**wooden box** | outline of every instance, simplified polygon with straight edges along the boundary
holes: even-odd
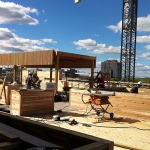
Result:
[[[14,115],[20,115],[18,116],[25,115],[32,115],[46,113],[53,112],[54,110],[54,91],[52,90],[32,90],[20,91],[12,90],[11,93],[11,106],[10,113]]]

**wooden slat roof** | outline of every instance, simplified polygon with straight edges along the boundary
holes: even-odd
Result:
[[[59,60],[59,68],[91,68],[94,61],[94,67],[96,67],[96,57],[92,56],[83,55],[70,53],[57,51],[51,50],[46,50],[44,51],[40,51],[24,52],[20,53],[4,54],[0,54],[0,65],[18,65],[32,68],[44,68],[55,67],[56,59],[58,56]]]

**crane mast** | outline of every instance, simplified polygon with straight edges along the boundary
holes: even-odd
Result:
[[[123,0],[123,4],[122,21],[122,26],[121,43],[121,53],[120,57],[121,67],[121,81],[128,82],[134,82],[135,76],[135,68],[136,50],[136,40],[137,22],[137,10],[138,0]]]
[[[122,26],[121,43],[121,49],[120,60],[121,66],[120,71],[121,77],[121,81],[128,82],[134,82],[135,76],[135,68],[136,50],[136,41],[137,23],[137,14],[138,0],[123,0],[122,18]],[[79,3],[82,1],[80,0],[75,0],[75,3]]]

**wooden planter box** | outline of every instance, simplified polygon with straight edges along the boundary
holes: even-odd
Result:
[[[46,113],[53,112],[54,110],[54,90],[32,90],[20,91],[12,90],[11,93],[11,101],[10,105],[11,105],[10,113],[14,115],[20,115],[18,116],[25,115],[32,115]]]

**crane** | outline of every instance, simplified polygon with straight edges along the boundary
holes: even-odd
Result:
[[[120,59],[121,67],[120,69],[121,81],[128,82],[134,82],[135,76],[135,67],[136,49],[136,41],[137,23],[137,12],[138,0],[123,0],[122,22],[122,26],[121,43],[121,50]],[[76,2],[77,4],[81,2],[81,0],[75,0],[75,4]]]
[[[121,80],[127,82],[134,82],[135,76],[135,66],[136,48],[136,41],[137,23],[137,10],[138,0],[123,0],[123,5],[122,22],[122,26],[121,43],[121,53],[120,57],[121,67]]]

